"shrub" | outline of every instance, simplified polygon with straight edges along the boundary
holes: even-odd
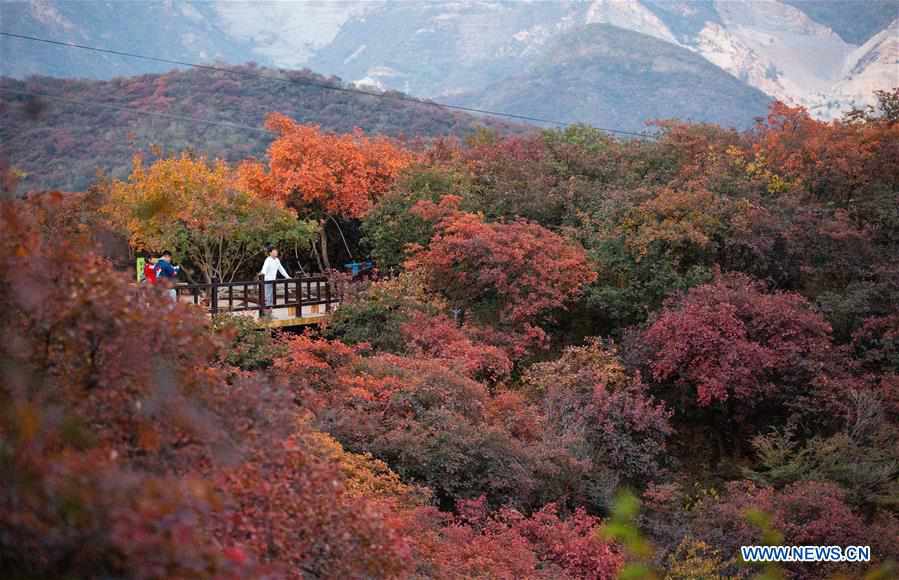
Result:
[[[534,486],[525,447],[500,426],[486,424],[485,411],[489,404],[489,395],[483,386],[443,367],[435,362],[383,355],[357,361],[354,376],[344,385],[337,385],[342,392],[336,394],[339,405],[319,414],[318,424],[354,452],[369,452],[386,462],[405,480],[417,482],[432,488],[443,504],[451,506],[456,499],[477,497],[484,493],[493,504],[527,502]]]
[[[664,580],[712,580],[729,578],[728,570],[736,562],[732,559],[725,560],[720,551],[700,540],[685,538],[667,558]]]
[[[427,293],[420,277],[405,272],[396,278],[383,280],[374,283],[350,300],[343,302],[328,322],[324,332],[327,337],[340,340],[346,344],[354,345],[366,343],[376,351],[401,354],[407,351],[406,336],[402,330],[404,324],[408,323],[416,312],[435,314],[442,305]]]
[[[697,528],[702,539],[725,553],[738,553],[739,545],[757,545],[762,543],[759,529],[751,524],[746,516],[751,509],[770,516],[770,527],[783,535],[782,545],[872,545],[877,543],[863,517],[847,504],[845,492],[837,485],[825,482],[803,481],[788,485],[781,490],[758,486],[749,481],[728,483],[726,495],[718,502],[700,504],[695,513]],[[827,563],[814,564],[802,563],[783,566],[798,578],[819,578],[841,570],[850,573],[856,564],[846,565]],[[884,555],[872,554],[879,558]]]
[[[610,468],[632,482],[641,482],[659,475],[667,438],[671,433],[669,422],[670,413],[663,404],[653,399],[639,377],[628,373],[619,360],[614,347],[607,347],[597,340],[592,340],[582,347],[568,347],[558,360],[534,365],[524,374],[523,384],[539,396],[548,429],[557,437],[570,439],[576,447],[572,450],[576,457],[589,460],[596,468]]]
[[[528,517],[508,507],[492,514],[487,513],[485,498],[460,502],[456,510],[459,515],[441,531],[442,540],[431,555],[433,577],[446,578],[494,578],[581,579],[602,580],[615,578],[623,563],[622,555],[616,546],[600,538],[598,533],[600,521],[579,510],[565,519],[560,517],[555,506],[550,504]]]
[[[799,441],[789,428],[756,437],[752,443],[758,457],[758,466],[746,472],[748,477],[761,483],[778,487],[803,480],[835,482],[847,491],[847,500],[857,505],[899,507],[899,434],[894,427],[885,422],[882,417],[874,419],[875,425],[863,427],[862,423],[870,418],[859,417],[853,427],[831,436],[815,436],[804,442]]]
[[[218,315],[213,320],[213,329],[224,341],[219,357],[226,364],[248,371],[263,369],[271,367],[275,359],[283,353],[283,348],[269,330],[250,317],[242,316]]]
[[[899,312],[888,316],[868,318],[863,324],[852,336],[852,346],[853,352],[863,369],[870,372],[881,373],[890,372],[899,374]]]
[[[407,351],[414,356],[432,358],[439,360],[467,377],[493,385],[507,378],[511,373],[513,364],[505,350],[497,346],[485,343],[478,335],[480,330],[473,324],[461,326],[444,315],[428,316],[421,312],[416,312],[401,328],[407,347]]]

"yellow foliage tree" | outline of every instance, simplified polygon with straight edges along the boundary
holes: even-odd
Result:
[[[114,181],[108,185],[108,200],[103,210],[116,227],[127,234],[131,245],[138,250],[157,251],[168,249],[197,269],[207,282],[214,280],[231,281],[252,256],[260,255],[266,242],[295,244],[306,243],[315,235],[316,225],[308,221],[298,221],[294,210],[283,207],[275,201],[258,196],[240,184],[235,171],[223,161],[208,162],[205,158],[183,155],[159,160],[146,168],[140,156],[135,157],[131,174],[126,181]]]

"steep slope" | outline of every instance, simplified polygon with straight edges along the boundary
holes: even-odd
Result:
[[[308,65],[315,70],[328,70],[348,80],[396,89],[411,93],[438,97],[482,86],[499,75],[509,74],[538,52],[546,38],[556,34],[560,22],[578,3],[567,0],[556,2],[523,2],[466,0],[459,2],[393,2],[348,20],[332,42],[317,52]]]
[[[642,3],[629,0],[592,0],[585,14],[585,20],[586,24],[599,23],[608,24],[659,38],[661,40],[673,43],[677,42],[674,35],[665,23],[650,9]]]
[[[208,3],[212,18],[232,37],[241,42],[246,42],[250,49],[244,56],[244,60],[253,59],[287,68],[299,68],[309,64],[309,60],[315,52],[333,42],[343,25],[350,19],[356,17],[364,18],[366,14],[382,8],[385,2],[381,0],[360,0],[285,2],[228,0]]]
[[[840,103],[857,99],[859,95],[873,94],[877,90],[887,90],[899,86],[899,18],[887,28],[870,39],[847,58],[845,76],[833,88],[832,102]],[[823,101],[822,106],[827,106],[828,101]],[[867,104],[863,99],[858,105]]]
[[[82,189],[93,181],[99,168],[119,178],[127,174],[133,153],[158,145],[165,153],[190,150],[235,161],[250,156],[261,156],[272,138],[264,133],[143,115],[96,106],[65,103],[14,95],[2,89],[58,95],[74,100],[233,123],[261,128],[266,114],[277,110],[302,122],[318,124],[329,131],[348,132],[358,127],[369,133],[412,136],[466,135],[482,124],[504,131],[519,131],[523,128],[423,104],[327,90],[317,86],[281,82],[260,78],[244,78],[218,71],[192,70],[103,81],[69,80],[35,77],[24,82],[0,77],[0,156],[6,156],[13,166],[27,174],[19,188],[24,191],[40,188]],[[340,87],[339,82],[304,71],[284,72],[247,66],[232,70],[279,76],[304,83],[310,81]]]
[[[871,37],[883,30],[894,20],[899,17],[899,0],[784,0],[784,3],[791,5],[801,10],[814,20],[829,27],[847,42],[858,45],[866,43]]]
[[[46,0],[0,2],[0,27],[5,31],[118,50],[137,52],[163,58],[192,61],[241,63],[251,60],[251,45],[226,33],[221,29],[213,4],[182,2],[97,2]],[[0,36],[0,75],[22,77],[32,74],[84,78],[106,78],[167,71],[171,65],[32,42]]]
[[[577,119],[603,127],[633,131],[643,130],[647,121],[659,118],[677,118],[707,121],[740,127],[749,126],[755,117],[765,113],[769,100],[763,93],[744,84],[690,51],[646,35],[603,24],[591,24],[573,31],[559,38],[548,50],[546,55],[525,73],[511,76],[489,86],[484,90],[457,100],[514,112],[523,111],[564,121]]]
[[[654,13],[664,24],[675,37],[680,44],[689,45],[708,23],[722,24],[721,18],[715,6],[715,0],[642,0],[641,3]]]
[[[710,61],[770,95],[791,104],[813,106],[842,78],[842,65],[855,47],[846,42],[829,28],[813,20],[796,8],[771,0],[758,0],[750,3],[716,2],[715,6],[721,18],[721,24],[709,22],[698,35],[692,47]]]

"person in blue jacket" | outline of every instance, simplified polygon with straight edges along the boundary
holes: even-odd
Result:
[[[175,289],[170,286],[174,285],[180,270],[180,266],[172,266],[172,255],[170,251],[166,250],[157,261],[155,266],[156,280],[157,284],[162,281],[168,282],[169,288],[168,292],[173,301],[177,301],[177,294]]]

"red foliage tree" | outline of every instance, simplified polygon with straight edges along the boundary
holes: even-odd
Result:
[[[779,490],[742,481],[729,483],[726,495],[720,500],[704,506],[696,523],[701,536],[707,538],[724,552],[737,551],[739,545],[756,545],[761,543],[761,531],[749,522],[747,515],[748,510],[758,510],[770,517],[770,527],[784,535],[783,545],[870,545],[876,560],[886,560],[895,555],[895,527],[891,527],[888,519],[879,519],[876,524],[881,530],[889,530],[893,537],[877,537],[862,514],[854,512],[846,501],[846,494],[840,487],[832,483],[812,481],[797,482]],[[823,578],[841,569],[839,564],[804,564],[786,566],[798,578]],[[843,568],[847,572],[855,568]],[[878,553],[874,550],[884,548]]]
[[[0,300],[6,305],[1,315],[0,364],[4,375],[0,388],[0,448],[0,573],[8,577],[57,577],[103,575],[148,578],[163,576],[179,578],[242,577],[253,572],[251,559],[235,548],[226,550],[212,541],[206,526],[218,500],[212,487],[194,478],[180,478],[173,473],[179,462],[171,457],[178,448],[208,439],[209,423],[200,419],[200,405],[193,395],[209,386],[216,376],[206,365],[215,345],[201,317],[170,302],[160,293],[137,288],[125,275],[110,272],[110,264],[90,252],[91,243],[79,225],[55,210],[66,209],[57,195],[0,204]]]
[[[385,461],[405,479],[431,487],[444,506],[451,507],[456,499],[476,497],[485,492],[495,505],[510,502],[525,504],[531,501],[534,485],[528,450],[501,425],[489,425],[486,412],[490,405],[490,397],[484,386],[444,367],[439,362],[386,355],[356,360],[349,366],[337,369],[337,381],[327,385],[331,402],[318,413],[317,423],[353,452],[366,451]]]
[[[60,222],[52,225],[54,196],[27,202],[4,202],[0,208],[0,297],[10,308],[0,313],[3,331],[0,352],[4,380],[0,385],[0,448],[0,571],[4,576],[61,577],[103,574],[142,578],[262,577],[271,572],[297,578],[309,573],[342,577],[401,576],[411,569],[408,538],[403,536],[390,501],[348,495],[342,466],[317,450],[292,392],[232,369],[213,368],[217,346],[205,315],[191,307],[174,304],[160,291],[134,284],[130,276],[110,271],[110,264],[89,252],[90,242]],[[290,361],[314,372],[312,355]],[[334,347],[321,355],[337,359],[350,355]],[[256,569],[255,561],[265,562],[266,569]]]
[[[236,469],[222,471],[221,484],[232,500],[233,517],[222,525],[225,537],[250,547],[261,559],[282,566],[289,577],[401,577],[409,572],[414,564],[411,559],[411,538],[405,537],[394,519],[393,506],[348,493],[344,476],[337,465],[313,453],[306,428],[300,423],[295,432],[279,443],[267,440],[272,445],[254,445],[252,454],[246,457]]]
[[[422,358],[433,358],[441,361],[472,379],[494,384],[508,377],[512,370],[512,363],[507,354],[499,347],[482,342],[465,332],[470,328],[463,328],[444,315],[429,316],[422,312],[415,312],[401,328],[410,354]]]
[[[519,356],[535,342],[539,344],[546,337],[536,324],[550,319],[553,311],[564,309],[569,302],[581,294],[584,286],[596,278],[581,247],[537,224],[521,221],[506,223],[487,223],[478,215],[443,210],[431,203],[421,201],[415,209],[424,217],[444,215],[431,242],[408,260],[406,266],[424,273],[432,289],[443,294],[455,305],[471,311],[479,320],[493,322],[498,330],[509,330],[520,339],[511,341],[514,356]]]
[[[79,224],[56,220],[60,200],[52,195],[24,203],[12,202],[2,205],[4,234],[0,241],[0,276],[4,303],[10,305],[0,319],[7,330],[4,351],[12,363],[40,378],[41,388],[32,394],[35,400],[60,402],[96,427],[103,442],[129,454],[141,454],[177,440],[186,434],[178,428],[189,424],[178,404],[193,390],[207,386],[216,375],[207,364],[217,345],[208,330],[208,323],[200,313],[174,304],[157,292],[135,286],[127,276],[110,272],[112,264],[90,252],[91,242]],[[156,421],[164,417],[169,423],[169,429],[159,430]]]
[[[363,358],[338,342],[301,337],[290,341],[288,357],[276,364],[299,398],[316,415],[315,425],[333,435],[351,452],[369,452],[381,459],[407,481],[430,486],[443,507],[450,509],[456,501],[486,495],[493,505],[513,504],[530,508],[565,496],[569,490],[548,477],[539,477],[565,467],[578,474],[570,479],[577,480],[584,471],[568,449],[543,442],[543,421],[535,406],[519,395],[500,389],[493,397],[484,386],[443,365],[445,361],[380,354]],[[332,350],[347,354],[329,359]]]
[[[436,545],[431,556],[434,577],[547,578],[604,580],[615,578],[623,565],[623,556],[618,548],[601,539],[599,532],[600,520],[579,510],[565,520],[559,517],[556,507],[550,504],[528,517],[512,509],[503,509],[493,514],[488,513],[484,498],[460,502],[457,508],[458,517],[441,531],[441,542]]]
[[[817,372],[816,364],[826,358],[833,349],[830,343],[830,327],[805,299],[794,293],[768,293],[761,284],[743,275],[732,274],[720,277],[712,283],[694,288],[681,298],[671,302],[642,333],[641,339],[651,351],[649,365],[653,380],[680,388],[693,404],[704,407],[733,398],[746,405],[804,388]]]

